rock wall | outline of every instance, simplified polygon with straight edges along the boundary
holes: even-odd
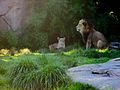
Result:
[[[31,8],[27,8],[29,4],[27,4],[31,1],[25,0],[0,0],[0,30],[7,30],[5,29],[16,31],[21,29],[21,27],[23,27],[28,19],[30,15],[31,11],[32,5]]]

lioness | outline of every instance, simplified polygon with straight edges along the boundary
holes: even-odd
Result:
[[[84,42],[86,43],[86,49],[90,48],[92,45],[97,48],[102,49],[107,47],[107,41],[104,36],[103,34],[98,31],[95,30],[93,25],[91,23],[84,19],[81,19],[76,27],[77,31],[79,31],[81,33],[83,41]],[[87,35],[87,39],[86,42],[84,38],[86,34]]]
[[[49,49],[52,50],[63,48],[65,48],[65,37],[61,38],[57,37],[58,43],[56,43],[49,45]]]

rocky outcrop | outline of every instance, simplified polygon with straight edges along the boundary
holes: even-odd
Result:
[[[28,2],[27,2],[28,0],[0,0],[0,30],[2,30],[9,29],[14,31],[21,28],[26,22],[28,18],[30,15],[31,14],[29,14],[31,10],[27,8],[28,4]]]
[[[100,89],[101,90],[120,90],[120,84],[119,86],[120,80],[120,58],[115,58],[117,59],[113,59],[105,63],[101,64],[95,64],[85,65],[77,67],[71,68],[68,70],[68,75],[74,80],[72,81],[87,83],[92,85]]]

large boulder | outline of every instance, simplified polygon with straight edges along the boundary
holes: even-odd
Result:
[[[114,59],[113,59],[105,63],[99,64],[93,64],[85,65],[77,67],[75,67],[68,69],[68,75],[74,80],[72,81],[78,82],[87,83],[96,87],[101,90],[120,90],[120,84],[119,86],[120,82],[120,58],[116,58]]]
[[[31,9],[32,7],[31,5],[31,8],[27,8],[29,7],[29,2],[32,2],[28,0],[0,0],[0,30],[7,30],[5,29],[15,30],[13,31],[20,29],[24,24],[25,26],[25,24],[27,20],[30,15]]]

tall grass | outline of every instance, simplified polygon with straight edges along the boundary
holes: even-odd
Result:
[[[17,59],[19,60],[15,60],[10,64],[12,64],[10,68],[9,67],[8,77],[10,78],[10,82],[12,86],[12,87],[17,88],[22,88],[26,90],[47,90],[51,89],[51,90],[55,88],[63,85],[63,86],[67,84],[70,79],[67,75],[66,72],[65,68],[61,65],[56,63],[51,60],[52,58],[53,57],[47,58],[50,56],[46,57],[44,54],[43,56],[39,56],[36,60],[33,58],[32,59],[27,57],[28,58],[24,57],[26,58],[21,60]],[[54,59],[56,59],[55,57]]]
[[[48,65],[41,70],[42,71],[41,75],[42,75],[40,82],[42,85],[42,86],[46,86],[42,88],[46,89],[51,89],[61,86],[65,86],[70,80],[69,81],[69,76],[68,76],[63,68],[59,66],[55,65]]]

